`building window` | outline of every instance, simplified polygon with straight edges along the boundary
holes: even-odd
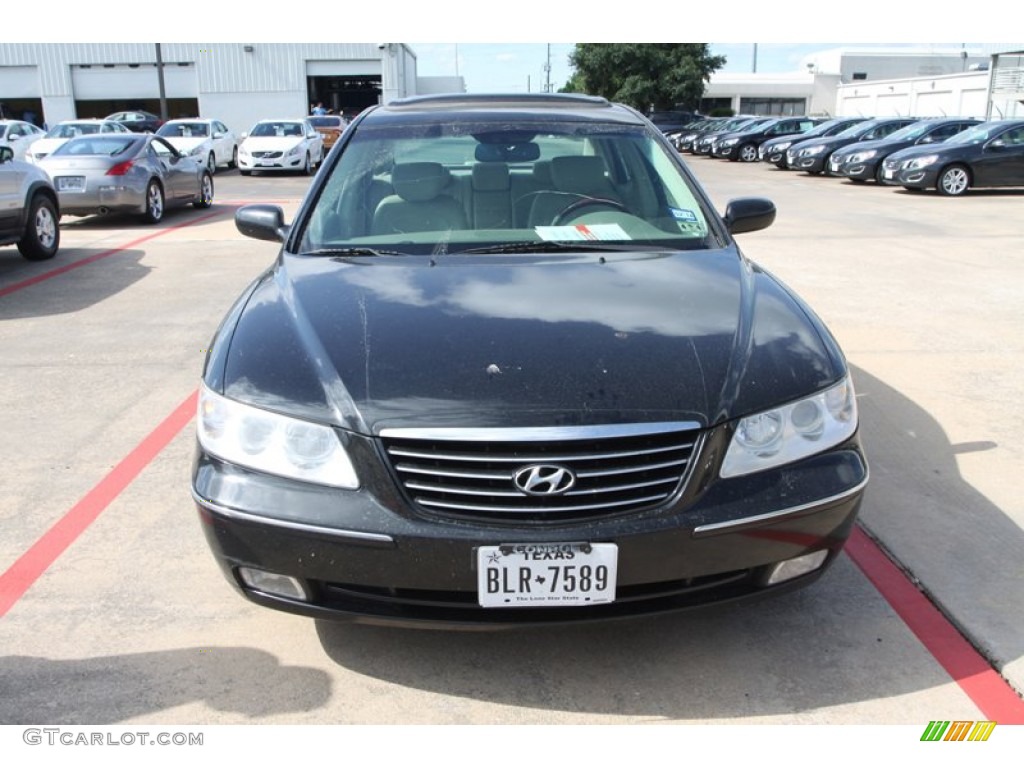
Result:
[[[852,75],[852,80],[856,81],[859,80],[864,81],[862,80],[867,80],[867,72],[854,72]]]
[[[758,97],[756,98],[742,98],[740,102],[740,113],[745,114],[781,116],[798,116],[806,114],[806,99],[799,98],[795,99]]]

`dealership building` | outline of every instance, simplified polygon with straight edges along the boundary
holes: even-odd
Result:
[[[308,114],[313,103],[320,102],[335,112],[353,116],[368,106],[410,95],[464,90],[462,78],[418,78],[415,52],[403,43],[251,43],[163,43],[72,43],[64,44],[0,44],[0,100],[6,117],[22,118],[26,113],[47,124],[74,118],[103,117],[114,112],[136,109],[161,114],[161,92],[168,117],[215,117],[241,133],[261,118],[292,117]]]

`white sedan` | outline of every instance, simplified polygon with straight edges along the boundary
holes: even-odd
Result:
[[[48,130],[42,138],[34,142],[24,158],[28,161],[37,164],[56,149],[70,139],[78,136],[96,134],[126,134],[131,132],[118,122],[100,119],[77,119],[59,122]]]
[[[214,174],[218,166],[237,167],[239,145],[237,136],[220,121],[213,119],[189,118],[166,121],[157,131],[157,135],[162,136],[181,153],[192,158],[201,164],[205,164],[210,173]]]
[[[248,134],[243,134],[243,141],[239,148],[238,165],[241,175],[248,175],[254,171],[276,171],[289,170],[300,171],[308,175],[323,161],[323,139],[308,119],[285,119],[281,120],[262,120],[256,123]]]
[[[30,147],[46,134],[43,130],[28,122],[19,120],[0,120],[0,146],[7,146],[11,148],[14,154],[14,159],[24,161]]]

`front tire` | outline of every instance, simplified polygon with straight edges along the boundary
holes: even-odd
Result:
[[[60,233],[56,205],[43,194],[36,194],[30,203],[29,214],[24,235],[17,245],[19,251],[24,258],[30,261],[41,261],[49,259],[56,255],[59,247]]]
[[[953,165],[943,170],[939,175],[936,182],[936,188],[939,194],[946,196],[960,196],[966,193],[970,186],[970,175],[968,169],[961,165]]]
[[[232,169],[237,168],[238,162],[238,149],[236,145],[232,151],[232,155],[231,159],[228,164],[228,167]]]
[[[240,170],[240,175],[245,176],[250,176],[252,172],[251,170],[241,169]]]
[[[208,173],[204,172],[200,184],[200,194],[193,202],[193,206],[198,209],[204,209],[209,208],[213,205],[214,191],[214,185],[212,176]]]
[[[217,166],[215,155],[212,151],[208,156],[207,163],[207,169],[211,175],[215,175]]]
[[[143,215],[143,219],[146,223],[155,224],[162,220],[164,213],[164,198],[163,189],[157,180],[151,180],[147,188],[146,195],[146,209]]]
[[[305,156],[305,160],[303,170],[303,174],[307,176],[312,175],[313,169],[310,154],[307,152]]]
[[[740,161],[748,163],[758,161],[758,149],[756,145],[748,143],[740,147],[738,151],[738,156]]]

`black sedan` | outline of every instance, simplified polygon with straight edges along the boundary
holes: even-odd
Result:
[[[785,136],[767,140],[760,146],[758,152],[759,160],[770,163],[781,169],[788,168],[786,152],[793,144],[814,138],[834,136],[850,127],[868,119],[863,117],[847,117],[845,118],[835,118],[818,124],[803,134]]]
[[[833,152],[855,143],[882,139],[904,126],[917,122],[917,118],[876,118],[858,123],[833,136],[806,139],[791,146],[787,151],[787,165],[789,169],[801,171],[814,175],[820,174],[828,168],[829,159]]]
[[[958,196],[965,194],[971,187],[1024,187],[1024,120],[999,120],[983,123],[963,131],[937,146],[917,147],[906,149],[889,156],[883,164],[883,181],[888,184],[898,184],[913,190],[935,188],[941,195]]]
[[[715,157],[727,159],[731,161],[757,162],[760,145],[770,139],[805,133],[815,126],[818,120],[807,117],[788,117],[772,119],[721,137],[716,144],[713,153]]]
[[[109,115],[104,119],[119,123],[134,132],[145,133],[154,133],[163,125],[165,121],[155,114],[141,110],[128,110]]]
[[[969,127],[979,124],[982,120],[966,118],[934,118],[920,121],[899,129],[884,139],[857,143],[836,151],[831,156],[829,163],[829,175],[846,177],[855,182],[861,182],[873,179],[883,183],[883,160],[893,153],[913,146],[925,146],[941,143]]]
[[[750,130],[773,121],[773,118],[765,116],[757,117],[747,116],[733,118],[717,128],[704,133],[694,141],[691,151],[692,154],[710,156],[714,155],[717,144],[725,137],[739,131]]]
[[[576,622],[657,613],[785,591],[807,585],[835,560],[852,529],[869,473],[859,442],[857,406],[846,360],[829,331],[792,291],[741,254],[732,235],[769,226],[776,208],[762,197],[731,200],[721,218],[664,136],[639,112],[595,97],[547,94],[487,96],[461,94],[403,99],[368,109],[353,121],[319,172],[291,224],[277,205],[243,206],[235,220],[243,234],[281,244],[280,256],[240,295],[213,338],[202,375],[191,493],[211,549],[230,582],[257,604],[316,617],[441,626]]]

